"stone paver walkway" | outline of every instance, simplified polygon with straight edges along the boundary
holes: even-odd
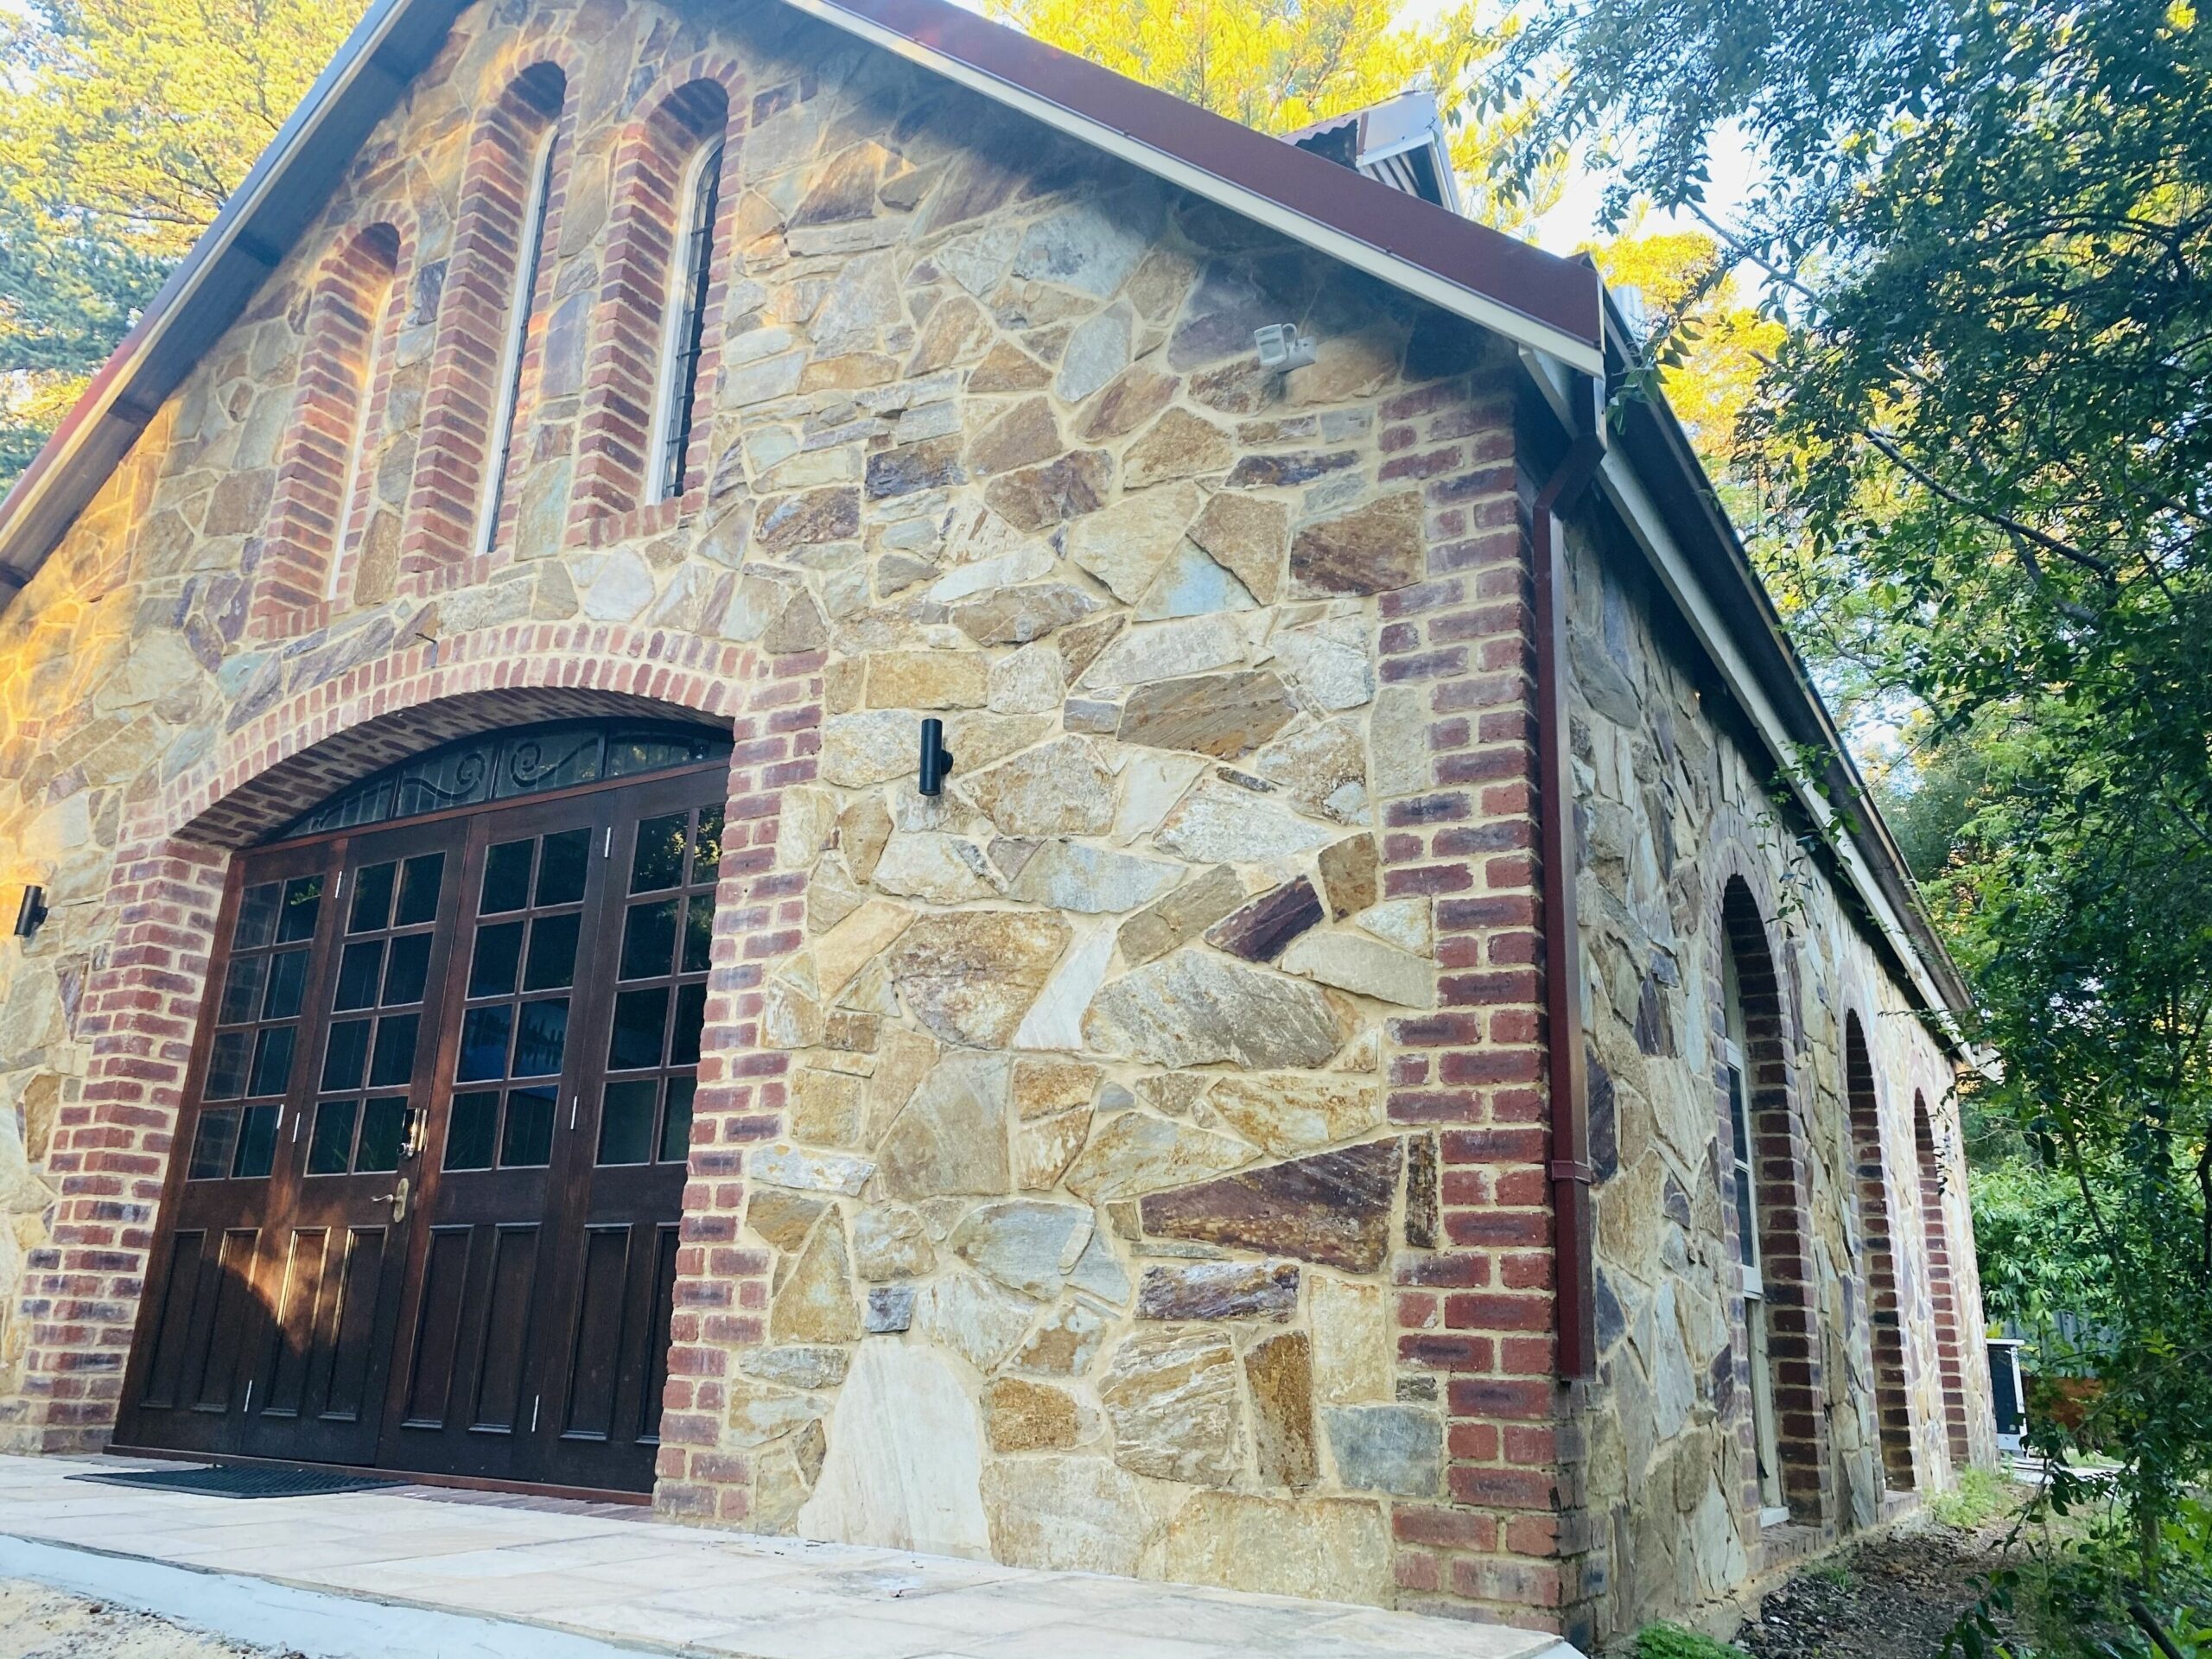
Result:
[[[1575,1649],[1551,1637],[1355,1607],[1066,1573],[1043,1572],[891,1550],[696,1530],[582,1505],[520,1507],[419,1488],[254,1502],[137,1491],[67,1478],[105,1464],[0,1457],[0,1573],[100,1594],[253,1642],[282,1637],[309,1656],[416,1653],[531,1656],[678,1653],[773,1659],[1580,1659]]]

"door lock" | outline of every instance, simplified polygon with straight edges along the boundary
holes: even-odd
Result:
[[[410,1184],[408,1177],[401,1176],[391,1194],[374,1198],[370,1202],[379,1205],[388,1204],[392,1205],[392,1219],[395,1224],[404,1220],[409,1207]]]

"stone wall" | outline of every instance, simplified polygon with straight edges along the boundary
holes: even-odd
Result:
[[[1887,1496],[1877,1421],[1866,1230],[1845,1088],[1846,1021],[1854,1016],[1866,1036],[1879,1128],[1885,1197],[1902,1329],[1914,1481],[1923,1495],[1954,1484],[1915,1147],[1916,1096],[1937,1128],[1951,1239],[1971,1237],[1949,1061],[1777,804],[1774,773],[1630,550],[1590,523],[1570,537],[1573,721],[1598,1224],[1599,1382],[1592,1400],[1587,1502],[1611,1578],[1599,1628],[1626,1631],[1655,1617],[1729,1618],[1729,1600],[1789,1556],[1895,1512],[1901,1498]],[[1751,1452],[1750,1398],[1719,1062],[1721,909],[1732,880],[1748,889],[1778,983],[1783,1097],[1802,1201],[1812,1345],[1790,1374],[1815,1402],[1808,1421],[1782,1425],[1820,1464],[1787,1524],[1761,1529]],[[1980,1298],[1968,1251],[1953,1250],[1967,1363],[1962,1405],[1976,1462],[1994,1459],[1986,1373],[1979,1365]]]
[[[669,1515],[1073,1566],[1558,1621],[1558,1456],[1529,794],[1528,618],[1504,358],[1462,326],[769,5],[704,26],[654,5],[472,9],[261,296],[150,424],[130,459],[0,624],[0,880],[43,881],[55,912],[35,942],[0,954],[0,1433],[29,1450],[96,1444],[111,1421],[205,961],[206,893],[257,817],[239,802],[536,709],[515,686],[665,700],[731,719],[740,741],[704,1048],[658,1499]],[[671,108],[728,108],[729,145],[696,487],[647,505],[622,470],[620,384],[651,213],[633,192]],[[496,226],[471,203],[485,132],[537,63],[560,65],[565,157],[501,531],[488,553],[460,542],[454,366],[482,339]],[[283,482],[315,330],[325,272],[372,225],[392,263],[359,479],[334,531],[336,596],[316,601],[308,493]],[[1256,370],[1251,330],[1289,320],[1319,338],[1319,361],[1285,379]],[[919,718],[942,716],[958,766],[938,800],[911,785]]]

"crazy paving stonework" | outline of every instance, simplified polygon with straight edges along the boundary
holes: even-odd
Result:
[[[1749,769],[1597,558],[1579,556],[1576,757],[1600,1154],[1602,1380],[1588,1398],[1556,1382],[1535,838],[1529,572],[1508,358],[1474,330],[769,4],[680,12],[624,0],[471,9],[252,305],[171,401],[0,626],[0,883],[43,883],[54,917],[0,971],[0,1443],[32,1450],[98,1446],[111,1424],[227,853],[344,779],[444,737],[524,718],[673,703],[737,733],[660,1459],[663,1513],[757,1529],[1590,1628],[1592,1612],[1697,1608],[1758,1571],[1712,1071],[1716,861],[1737,846],[1770,917],[1780,874]],[[627,289],[652,222],[627,192],[656,165],[654,111],[728,108],[728,161],[693,486],[648,507],[622,477]],[[460,543],[450,404],[490,213],[468,181],[486,122],[549,120],[541,64],[559,66],[565,153],[500,530],[487,553]],[[316,285],[369,224],[390,286],[359,499],[347,506],[334,598],[315,602],[270,537]],[[1823,888],[1788,926],[1793,1052],[1830,1055],[1846,987],[1880,1048],[1891,1155],[1909,1168],[1904,1078],[1942,1099],[1942,1061]],[[1832,1075],[1804,1061],[1838,1522],[1876,1503]],[[1900,1253],[1927,1481],[1945,1471],[1918,1313],[1926,1275]],[[1286,321],[1315,336],[1318,361],[1285,378],[1258,370],[1252,330]],[[919,719],[942,717],[957,766],[938,798],[912,786]]]

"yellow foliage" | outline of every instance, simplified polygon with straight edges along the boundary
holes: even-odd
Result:
[[[1763,365],[1783,345],[1784,325],[1762,315],[1746,298],[1733,271],[1719,271],[1719,245],[1713,237],[1695,230],[1642,232],[1632,224],[1627,234],[1587,249],[1611,289],[1637,290],[1654,326],[1680,327],[1681,359],[1662,369],[1662,381],[1669,403],[1707,467],[1717,475],[1726,473],[1736,458],[1738,421],[1755,390]]]
[[[990,13],[1041,40],[1260,130],[1280,134],[1383,101],[1416,86],[1432,90],[1449,121],[1462,110],[1499,37],[1484,26],[1478,4],[1464,5],[1423,26],[1401,26],[1402,0],[985,0]],[[1555,198],[1560,181],[1555,169],[1531,200],[1500,201],[1487,187],[1484,160],[1503,137],[1500,127],[1461,120],[1450,128],[1449,146],[1463,195],[1476,216],[1504,228],[1519,228]]]
[[[29,10],[0,11],[0,58],[12,67],[0,81],[0,182],[23,208],[44,215],[71,208],[91,215],[94,233],[123,240],[155,257],[179,257],[207,224],[334,52],[361,9],[357,0],[34,0]]]

